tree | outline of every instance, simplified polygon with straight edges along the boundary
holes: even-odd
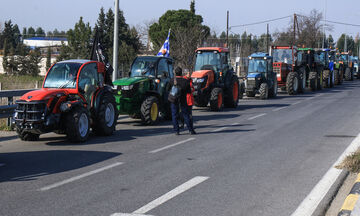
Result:
[[[29,27],[27,31],[28,36],[26,37],[29,38],[34,37],[36,33],[34,28],[33,27]]]
[[[190,13],[191,11],[194,15],[196,11],[195,10],[195,0],[191,0],[190,9]]]
[[[37,37],[41,37],[45,36],[45,31],[40,27],[38,27],[35,32],[35,34]]]
[[[7,41],[6,45],[8,49],[14,48],[15,50],[16,46],[20,43],[20,31],[17,25],[13,25],[10,19],[9,21],[5,22],[4,29],[1,35],[0,40],[0,49],[4,49],[4,44],[5,40]]]
[[[168,34],[169,29],[171,29],[171,33],[170,42],[172,49],[170,50],[171,56],[175,59],[178,64],[191,69],[191,62],[190,58],[194,57],[194,51],[198,45],[202,44],[202,41],[210,35],[210,28],[204,25],[202,25],[203,19],[201,15],[197,15],[189,10],[182,10],[169,10],[159,18],[158,22],[151,25],[149,29],[149,35],[152,42],[154,46],[155,50],[159,50],[166,38]],[[187,58],[182,56],[186,54]]]
[[[51,48],[50,45],[47,49],[46,62],[46,71],[48,71],[51,66]]]
[[[339,38],[336,44],[336,46],[339,50],[343,52],[345,51],[349,51],[350,52],[355,53],[357,48],[355,45],[355,41],[354,41],[353,37],[348,35],[342,34]],[[345,49],[345,36],[346,38],[346,50]]]
[[[70,48],[71,54],[70,53],[71,58],[83,58],[88,59],[90,56],[90,52],[91,46],[90,42],[92,34],[92,31],[90,26],[89,23],[85,24],[82,17],[80,17],[80,19],[78,23],[76,23],[74,29],[70,29],[67,33],[68,43]]]

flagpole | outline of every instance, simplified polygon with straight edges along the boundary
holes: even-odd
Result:
[[[117,78],[118,64],[118,22],[119,4],[119,0],[115,0],[115,5],[114,30],[114,36],[113,53],[113,70],[112,79],[113,83]]]

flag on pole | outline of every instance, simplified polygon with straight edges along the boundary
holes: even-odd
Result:
[[[157,55],[158,56],[162,56],[169,57],[169,53],[170,45],[169,41],[170,33],[171,29],[169,29],[168,35],[163,45],[159,51]]]

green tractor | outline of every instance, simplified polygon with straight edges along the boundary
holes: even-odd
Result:
[[[312,91],[321,90],[323,87],[324,68],[320,60],[319,59],[319,55],[315,51],[313,48],[298,48],[297,53],[297,60],[296,62],[297,70],[303,71],[304,69],[306,72],[307,84],[310,88]]]
[[[349,53],[347,52],[342,52],[340,55],[338,63],[339,63],[339,69],[340,67],[343,71],[344,77],[346,81],[352,81],[354,80],[353,63],[351,60],[351,57]]]
[[[118,110],[119,110],[119,114],[127,114],[131,117],[137,119],[141,119],[143,124],[148,125],[152,125],[157,124],[161,116],[167,119],[171,118],[170,105],[167,99],[170,88],[170,81],[173,76],[173,64],[174,62],[172,58],[159,56],[138,56],[133,62],[131,66],[131,71],[128,77],[117,80],[113,83],[117,88],[115,96]]]
[[[342,62],[340,62],[340,53],[337,52],[337,50],[332,50],[330,53],[330,60],[331,58],[334,64],[334,71],[335,81],[335,85],[341,85],[343,82],[344,73],[343,66]]]

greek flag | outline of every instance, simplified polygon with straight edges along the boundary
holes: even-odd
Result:
[[[162,56],[169,57],[169,53],[170,45],[169,41],[170,33],[171,29],[169,29],[168,35],[166,39],[166,40],[161,48],[158,53],[157,56]]]

